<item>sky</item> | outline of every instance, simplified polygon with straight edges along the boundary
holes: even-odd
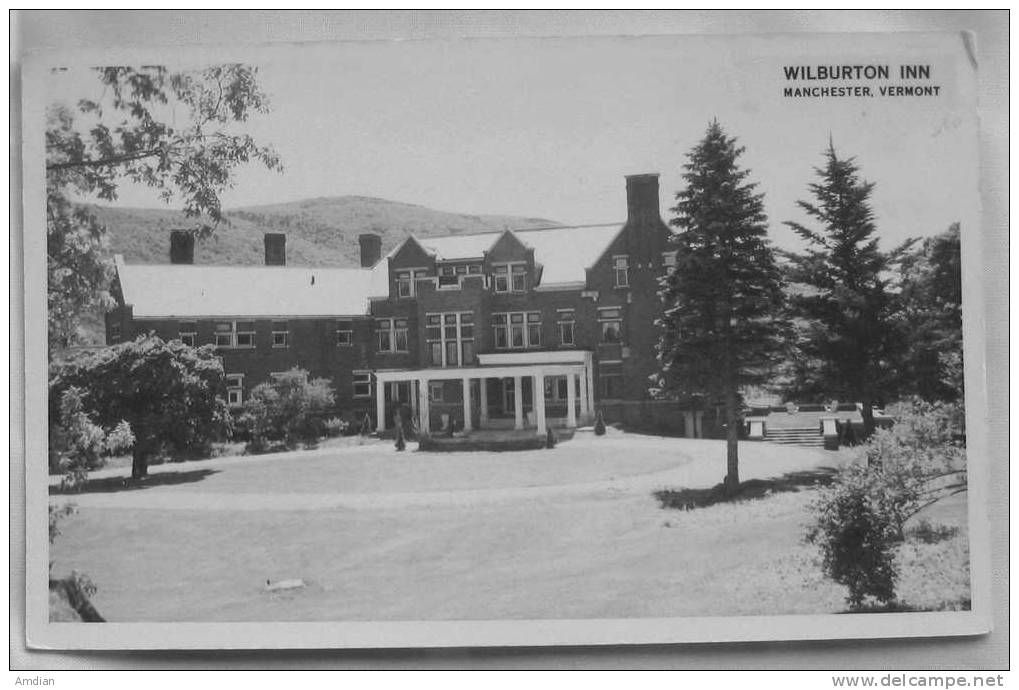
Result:
[[[282,175],[254,167],[243,168],[223,200],[226,208],[327,196],[364,195],[469,214],[505,214],[547,218],[567,224],[614,222],[626,218],[624,175],[660,172],[663,217],[668,220],[674,195],[682,186],[681,164],[714,118],[747,149],[740,160],[763,191],[774,241],[792,249],[799,243],[781,221],[805,219],[795,201],[810,198],[807,189],[830,138],[841,155],[855,157],[864,178],[876,184],[872,200],[883,244],[941,232],[956,220],[974,228],[978,219],[975,75],[958,35],[809,35],[755,37],[654,37],[352,42],[268,48],[244,55],[245,61],[258,66],[260,82],[272,101],[272,113],[252,119],[246,127],[260,143],[271,143],[281,155],[285,169]],[[782,89],[804,83],[787,82],[782,68],[789,65],[890,65],[890,81],[813,82],[809,85],[878,86],[899,84],[898,64],[929,64],[935,97],[785,98]],[[74,69],[53,81],[53,98],[71,101],[98,93],[93,76]],[[166,207],[151,190],[122,184],[118,206]],[[189,54],[186,60],[199,65],[202,57]]]

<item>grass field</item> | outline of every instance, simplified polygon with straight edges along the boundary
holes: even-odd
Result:
[[[387,444],[288,455],[225,459],[156,467],[145,489],[122,488],[111,470],[80,496],[51,496],[55,503],[76,502],[80,511],[65,522],[51,553],[55,575],[77,568],[99,587],[92,603],[110,621],[260,621],[579,618],[831,613],[845,610],[843,589],[821,577],[814,548],[801,543],[807,505],[816,493],[809,484],[761,494],[761,499],[688,511],[662,508],[654,493],[666,489],[707,489],[722,479],[724,443],[618,434],[600,438],[580,436],[551,450],[501,454],[396,452]],[[907,572],[899,586],[903,605],[915,608],[951,608],[969,597],[964,494],[930,511],[931,521],[959,528],[954,536],[936,543],[909,542],[899,551]],[[818,472],[840,455],[750,442],[741,446],[741,475],[744,481]],[[301,577],[308,586],[288,592],[268,592],[264,582]]]

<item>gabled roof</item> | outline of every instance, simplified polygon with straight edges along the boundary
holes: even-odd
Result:
[[[388,292],[388,263],[382,262],[372,269],[256,266],[160,265],[126,265],[119,254],[116,258],[117,271],[125,303],[133,306],[133,316],[137,318],[238,317],[269,317],[354,316],[368,313],[368,298],[386,296]]]
[[[535,253],[534,260],[543,266],[542,286],[586,282],[586,269],[591,267],[604,252],[622,229],[623,223],[612,224],[509,231],[524,245],[533,249]],[[414,239],[439,261],[448,261],[481,258],[493,247],[506,231],[466,235],[455,235]]]

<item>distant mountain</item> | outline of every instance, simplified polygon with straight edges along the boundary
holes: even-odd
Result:
[[[198,242],[195,249],[195,262],[199,264],[261,264],[264,258],[262,237],[265,232],[284,232],[287,236],[288,263],[292,265],[355,266],[359,264],[358,234],[372,231],[382,237],[383,253],[388,252],[408,235],[428,236],[545,227],[560,224],[546,219],[509,216],[477,216],[438,211],[421,206],[368,197],[344,196],[238,208],[226,211],[227,222],[218,228],[212,237]],[[170,229],[193,227],[195,223],[178,212],[167,210],[92,206],[93,212],[107,228],[111,253],[123,254],[128,263],[167,263],[168,259]]]

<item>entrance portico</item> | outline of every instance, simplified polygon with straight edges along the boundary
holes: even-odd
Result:
[[[480,354],[478,366],[384,371],[376,372],[377,431],[382,432],[389,426],[386,413],[386,390],[410,390],[410,412],[419,418],[419,433],[430,434],[432,425],[432,402],[443,410],[440,414],[443,424],[452,424],[455,417],[461,417],[463,432],[477,428],[506,428],[511,418],[514,429],[534,428],[537,435],[545,435],[549,426],[577,427],[578,423],[589,424],[594,417],[592,353],[585,351],[560,351]],[[459,380],[457,404],[435,398],[432,393],[434,385]],[[548,417],[549,405],[556,411],[565,406],[564,417]],[[445,386],[439,386],[436,391],[441,392]]]

